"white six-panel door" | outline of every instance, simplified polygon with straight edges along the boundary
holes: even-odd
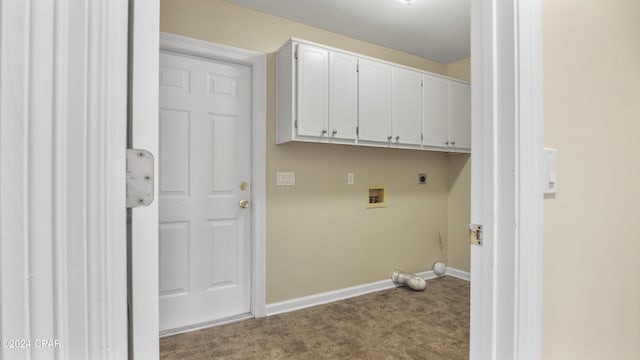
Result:
[[[160,54],[160,135],[159,174],[160,330],[165,330],[191,326],[250,312],[250,207],[240,207],[242,200],[250,200],[251,101],[251,70],[248,66],[219,62],[166,52]]]

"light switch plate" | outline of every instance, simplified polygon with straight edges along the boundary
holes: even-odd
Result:
[[[555,195],[558,190],[558,166],[557,149],[545,148],[544,151],[544,159],[543,182],[544,195]]]

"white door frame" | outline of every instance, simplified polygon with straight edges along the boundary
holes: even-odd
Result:
[[[471,359],[537,359],[541,357],[542,229],[542,194],[541,189],[542,137],[541,0],[502,1],[480,0],[472,2],[472,101],[473,107],[472,222],[485,224],[484,246],[472,246]],[[132,14],[136,32],[134,41],[133,96],[141,96],[143,90],[148,98],[133,105],[145,109],[151,123],[157,115],[157,75],[159,4],[150,0],[150,12],[136,11]],[[134,354],[157,354],[157,203],[155,208],[146,209],[151,219],[155,210],[155,221],[133,218],[134,229],[142,239],[153,240],[143,254],[155,259],[155,267],[148,265],[137,274],[137,283],[144,281],[156,290],[136,298],[138,306],[134,306]],[[157,154],[157,128],[155,124],[146,129],[149,134],[146,148]],[[266,137],[256,135],[253,141],[262,141],[254,149],[264,149]],[[264,208],[264,197],[261,201],[257,190],[254,209]],[[264,131],[265,120],[256,124],[256,131]],[[256,227],[264,228],[264,216],[256,222]],[[263,99],[256,99],[261,110],[266,106]],[[255,315],[260,316],[265,309],[254,308]],[[153,321],[142,325],[136,319],[145,319]],[[264,267],[264,257],[255,268]],[[148,76],[137,77],[137,71]],[[254,179],[253,184],[265,184]],[[151,225],[142,227],[146,220]]]
[[[130,32],[129,37],[130,88],[129,101],[130,123],[129,134],[132,148],[146,149],[155,155],[154,172],[154,201],[147,207],[132,209],[131,214],[129,259],[130,283],[129,302],[130,306],[129,327],[129,354],[132,359],[159,359],[159,287],[158,212],[158,164],[157,157],[159,146],[159,126],[158,122],[159,102],[159,37],[160,5],[158,0],[130,0],[129,28]]]
[[[0,339],[0,359],[123,359],[127,357],[126,251],[125,158],[127,103],[127,42],[128,0],[118,0],[105,2],[60,0],[56,1],[0,1]]]
[[[542,166],[543,142],[542,92],[541,0],[520,0],[516,1],[472,1],[472,82],[472,201],[471,222],[485,225],[483,246],[471,246],[471,332],[470,359],[541,359],[542,279],[542,243],[543,219]]]

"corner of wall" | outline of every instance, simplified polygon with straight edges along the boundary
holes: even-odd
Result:
[[[446,65],[446,75],[450,77],[466,81],[471,81],[471,58],[469,57]]]

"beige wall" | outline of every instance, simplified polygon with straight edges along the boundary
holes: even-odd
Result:
[[[298,143],[275,145],[275,58],[273,53],[291,37],[306,39],[433,72],[447,74],[447,66],[430,60],[399,52],[244,8],[218,0],[162,0],[161,5],[161,31],[183,35],[261,52],[268,54],[267,147],[267,303],[275,302],[388,278],[395,268],[415,272],[428,270],[435,261],[447,261],[449,189],[452,176],[448,157],[442,153],[421,151],[383,149],[337,145]],[[389,204],[387,208],[366,210],[365,205],[368,184],[386,184]],[[297,185],[293,187],[275,187],[275,171],[295,171]],[[428,173],[427,186],[417,184],[417,173]],[[355,173],[355,184],[349,187],[346,183],[347,172]]]
[[[336,47],[421,69],[441,74],[446,74],[446,65],[427,59],[393,50],[362,41],[358,41],[351,38],[252,10],[219,0],[161,0],[161,31],[168,32],[265,53],[273,53],[291,37],[295,37]]]
[[[446,65],[446,74],[451,77],[470,82],[471,80],[471,58],[466,58]]]
[[[545,200],[543,323],[543,359],[640,359],[640,218],[640,158],[637,139],[640,132],[640,2],[636,0],[578,1],[543,0],[544,87],[545,145],[559,149],[559,191],[556,198]]]
[[[448,157],[447,167],[449,191],[448,198],[448,230],[447,253],[447,266],[465,271],[470,271],[470,246],[468,238],[468,226],[470,222],[470,202],[471,196],[470,192],[471,174],[471,155],[453,155]],[[446,65],[447,76],[467,81],[471,81],[471,62],[470,57],[456,62],[452,63]]]
[[[447,160],[448,192],[448,230],[447,253],[447,266],[464,271],[470,271],[470,245],[468,235],[468,228],[470,221],[470,210],[471,188],[470,184],[471,178],[471,156],[467,154],[461,154],[457,155],[451,155]]]

